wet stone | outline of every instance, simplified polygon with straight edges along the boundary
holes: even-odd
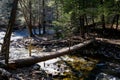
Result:
[[[120,80],[120,79],[111,75],[110,75],[103,73],[99,73],[96,77],[96,79],[94,80]]]
[[[34,65],[33,66],[33,70],[40,70],[40,68],[41,66],[37,64],[36,64]]]

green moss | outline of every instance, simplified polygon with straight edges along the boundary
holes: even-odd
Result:
[[[64,78],[61,80],[85,80],[83,79],[88,77],[88,75],[95,66],[98,61],[99,60],[89,59],[89,61],[84,59],[84,58],[79,57],[75,56],[68,56],[71,60],[72,58],[72,61],[68,59],[67,61],[65,60],[66,61],[63,60],[56,63],[63,64],[65,64],[67,68],[67,69],[64,70],[70,70],[68,72],[64,72],[63,74]]]

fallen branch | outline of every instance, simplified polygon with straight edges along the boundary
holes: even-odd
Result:
[[[32,56],[28,58],[22,59],[12,60],[10,61],[8,66],[11,68],[12,67],[13,68],[20,67],[29,66],[36,63],[47,60],[62,56],[69,53],[70,52],[74,51],[81,48],[82,47],[83,47],[95,41],[93,40],[88,40],[82,43],[80,43],[76,45],[70,47],[70,50],[69,47],[65,48],[62,49],[55,52],[53,52],[49,55],[44,56],[40,57],[42,56]]]

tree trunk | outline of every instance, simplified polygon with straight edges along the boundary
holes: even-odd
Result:
[[[85,13],[85,18],[86,26],[88,26],[88,22],[87,15]]]
[[[29,13],[31,11],[26,8],[26,6],[25,6],[24,2],[21,1],[19,1],[19,3],[21,7],[21,10],[22,10],[24,17],[25,20],[27,24],[28,32],[29,32],[29,36],[32,36],[34,34],[32,33],[32,29],[29,21],[27,16],[28,15],[27,12],[25,12],[26,11],[25,8],[26,8]],[[21,5],[24,4],[24,7]],[[29,2],[28,2],[29,3]],[[25,8],[24,7],[25,7]]]
[[[1,55],[2,53],[5,57],[5,63],[8,64],[9,57],[9,53],[10,41],[13,27],[15,22],[17,9],[18,1],[19,0],[14,0],[13,3],[13,4],[11,12],[10,19],[8,25],[7,30],[5,35],[3,44],[1,48]]]
[[[34,35],[38,34],[36,32],[36,27],[38,26],[35,25],[36,23],[35,24],[36,20],[34,16],[33,21],[33,26],[32,24],[33,29],[32,27]]]
[[[92,14],[92,22],[94,30],[95,30],[95,25],[94,16]]]
[[[14,68],[19,67],[23,67],[32,65],[39,62],[44,61],[58,57],[62,56],[69,53],[70,52],[74,51],[81,48],[82,47],[83,47],[95,41],[93,40],[89,40],[87,41],[86,41],[82,43],[80,43],[76,45],[69,47],[71,48],[67,47],[69,48],[64,48],[55,52],[53,52],[49,55],[44,56],[40,57],[42,56],[32,56],[28,58],[23,59],[11,60],[11,61],[9,64],[10,69],[12,66],[12,69],[14,65]]]
[[[29,0],[29,7],[30,11],[29,16],[29,29],[30,37],[34,36],[33,35],[32,28],[32,5],[31,0]]]
[[[81,30],[80,28],[80,34],[83,39],[85,37],[84,33],[85,34],[84,21],[84,15],[83,15],[81,16],[80,17],[80,26]]]
[[[40,0],[39,1],[39,3],[38,10],[39,8],[38,13],[38,20],[39,24],[38,27],[39,31],[39,35],[41,35],[41,14],[39,13],[41,13],[40,9],[41,11],[40,4]]]
[[[103,32],[105,31],[105,19],[104,10],[101,16],[101,20],[102,24]],[[100,0],[100,3],[103,7],[104,5],[104,0]]]
[[[115,24],[116,15],[115,15],[112,21],[111,29],[113,29],[113,28],[114,22]]]
[[[45,20],[45,0],[42,0],[42,5],[43,9],[42,20],[43,32],[44,35],[46,33],[46,29],[45,24],[46,23]]]
[[[87,29],[88,24],[87,15],[85,13],[84,17],[86,24],[87,25],[84,24],[85,29],[85,33],[88,34],[88,27]]]
[[[104,32],[105,29],[105,17],[103,13],[101,16],[102,26]]]
[[[56,7],[55,5],[56,9],[56,19],[58,22],[59,16],[59,11],[58,6],[58,2],[55,0]]]
[[[117,17],[116,24],[116,31],[118,28],[119,18],[119,14],[117,14],[117,15],[116,19]]]

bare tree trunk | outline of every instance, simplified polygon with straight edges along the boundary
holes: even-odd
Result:
[[[80,25],[79,23],[79,28],[78,29],[80,33],[80,36],[82,36],[82,30],[81,23],[82,19],[81,21],[81,17],[80,15],[79,21]]]
[[[95,25],[94,16],[92,14],[92,22],[94,30],[95,30]]]
[[[36,32],[36,25],[35,24],[36,20],[34,16],[33,21],[33,23],[32,28],[33,26],[32,30],[33,28],[33,32],[36,36],[37,33]]]
[[[45,0],[42,0],[42,5],[43,9],[42,18],[43,19],[42,22],[43,30],[43,34],[47,33],[46,32],[46,31],[45,22],[46,24],[45,19]]]
[[[85,28],[84,23],[84,15],[83,15],[81,16],[80,17],[80,29],[81,27],[80,32],[80,36],[81,34],[82,38],[85,38],[85,34],[84,36],[85,32],[85,30],[84,26]]]
[[[33,35],[32,30],[28,16],[28,15],[30,12],[30,11],[25,4],[25,1],[23,0],[21,1],[19,1],[19,3],[21,7],[22,13],[23,11],[24,18],[27,24],[27,27],[29,32],[29,36],[32,36]],[[29,3],[29,0],[27,0],[27,3]],[[22,1],[23,1],[23,2],[22,3]],[[26,12],[27,11],[29,12]]]
[[[86,25],[84,25],[86,34],[88,35],[88,21],[86,13],[84,17],[85,19]]]
[[[88,26],[88,22],[87,15],[85,13],[85,18],[86,26]]]
[[[116,24],[116,31],[118,28],[119,18],[119,14],[117,14],[117,15],[116,19],[117,17]]]
[[[58,2],[55,0],[56,8],[56,20],[60,19],[59,18],[59,11],[58,6]]]
[[[102,26],[104,32],[105,29],[105,17],[103,13],[101,16]]]
[[[116,15],[115,15],[112,21],[111,30],[113,28],[114,22],[115,24]]]
[[[9,53],[10,41],[13,28],[15,22],[17,9],[18,1],[19,0],[14,0],[13,3],[13,4],[11,12],[10,19],[8,25],[7,30],[5,35],[3,44],[1,48],[1,54],[5,55],[5,63],[8,64],[9,58]]]
[[[33,35],[32,28],[32,5],[31,0],[29,0],[29,7],[30,11],[29,16],[30,20],[29,18],[29,25],[30,37],[34,36]]]
[[[38,10],[39,8],[38,13],[38,19],[39,23],[38,27],[39,31],[39,36],[41,33],[41,19],[40,14],[41,16],[41,12],[40,9],[41,11],[40,4],[40,0],[38,1],[39,3]]]
[[[104,10],[101,16],[101,20],[102,24],[103,32],[105,31],[105,19]],[[100,0],[100,3],[103,7],[104,5],[104,0]]]

